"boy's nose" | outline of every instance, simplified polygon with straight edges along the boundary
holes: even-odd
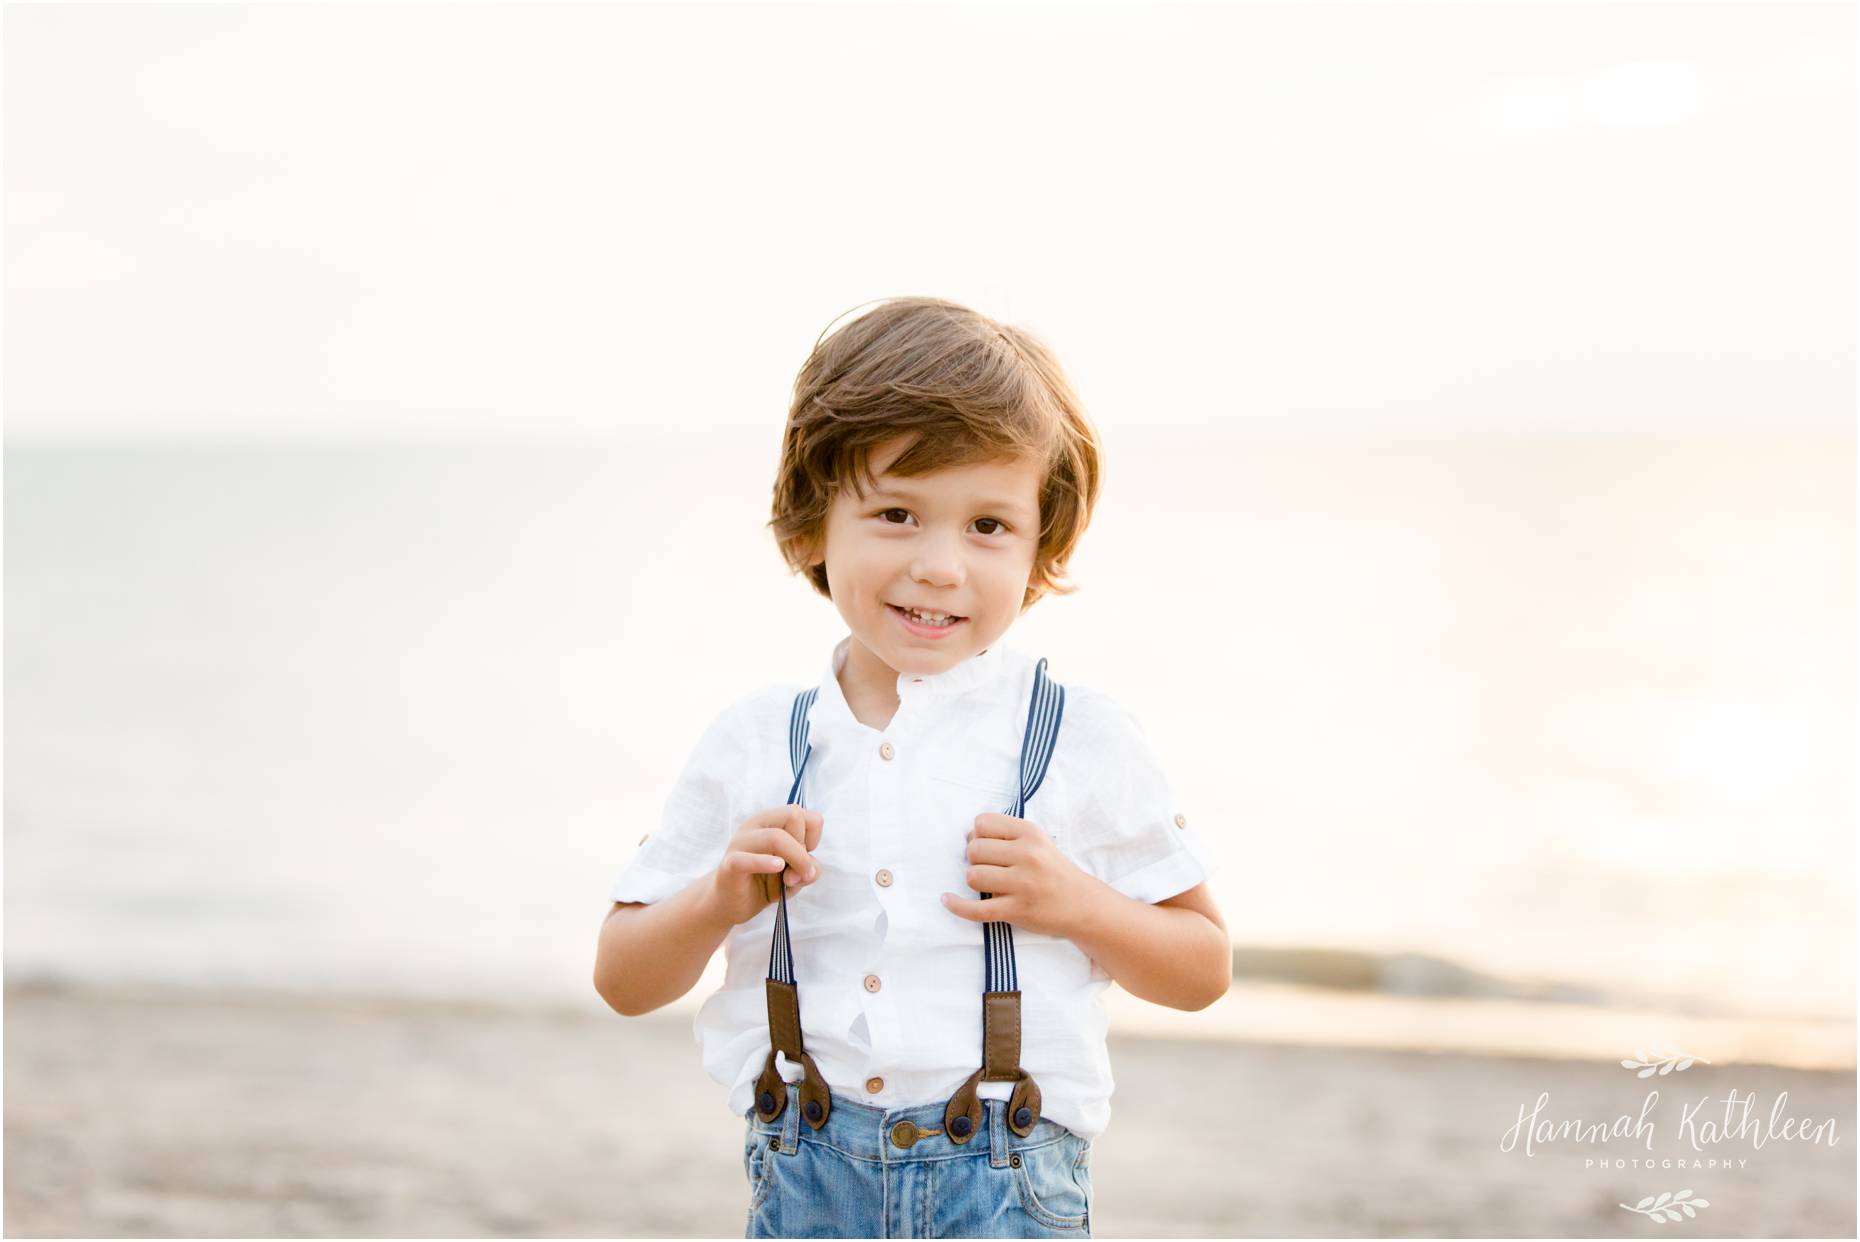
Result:
[[[960,585],[963,575],[962,558],[954,543],[937,539],[921,544],[911,566],[911,574],[914,580],[928,584],[945,585]]]
[[[921,560],[912,565],[912,576],[914,581],[927,585],[944,586],[960,586],[962,579],[960,568],[957,564],[946,561],[925,561]]]

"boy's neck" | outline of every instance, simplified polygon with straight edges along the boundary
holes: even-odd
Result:
[[[842,693],[854,718],[869,727],[882,732],[889,725],[899,706],[896,684],[897,672],[882,662],[854,637],[849,644],[845,659],[837,674]]]

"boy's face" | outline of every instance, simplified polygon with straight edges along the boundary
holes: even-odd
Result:
[[[942,672],[989,647],[1018,618],[1039,545],[1041,464],[1032,460],[1000,459],[953,467],[911,479],[885,473],[910,442],[902,437],[875,449],[872,464],[878,487],[861,497],[850,484],[839,489],[830,506],[822,546],[810,563],[824,562],[832,599],[853,633],[855,656],[859,645],[896,673],[925,675]],[[905,615],[906,608],[960,618],[943,625],[920,622]]]

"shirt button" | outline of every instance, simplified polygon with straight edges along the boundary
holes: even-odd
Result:
[[[874,975],[867,975],[864,980],[864,986],[867,991],[875,993],[879,990],[882,985],[878,976]]]
[[[882,887],[889,887],[893,881],[892,873],[885,869],[881,869],[876,872],[875,879],[877,884]]]
[[[1174,816],[1175,825],[1180,829],[1186,828],[1186,818],[1184,814],[1179,813]]]
[[[879,751],[880,756],[886,760],[890,760],[894,757],[896,752],[894,746],[888,741],[881,744]]]
[[[866,1081],[865,1088],[868,1093],[876,1094],[882,1091],[884,1087],[884,1080],[880,1077],[874,1076]]]

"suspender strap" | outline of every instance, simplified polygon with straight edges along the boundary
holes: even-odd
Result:
[[[1027,723],[1023,738],[1017,797],[1005,813],[1013,818],[1023,818],[1026,804],[1044,781],[1055,746],[1064,707],[1064,689],[1045,675],[1046,659],[1042,658],[1037,664]],[[986,992],[1013,992],[1019,990],[1011,924],[992,920],[983,924],[986,955]],[[980,893],[982,899],[989,899],[993,894]]]
[[[1024,1139],[1031,1131],[1041,1112],[1040,1092],[1031,1075],[1020,1067],[1021,1036],[1020,1001],[1011,926],[1002,920],[983,923],[987,982],[983,997],[983,1066],[968,1077],[945,1107],[945,1130],[952,1143],[964,1144],[981,1130],[982,1110],[977,1085],[980,1081],[1015,1081],[1009,1102],[1007,1126]],[[1046,658],[1038,661],[1022,749],[1018,795],[1006,814],[1023,819],[1026,805],[1043,782],[1056,744],[1064,706],[1064,689],[1046,676]]]
[[[778,904],[768,976],[765,982],[771,1048],[757,1081],[756,1112],[765,1123],[775,1120],[785,1109],[788,1084],[781,1078],[776,1061],[777,1052],[803,1065],[801,1088],[802,1116],[815,1131],[826,1123],[832,1100],[823,1075],[804,1048],[797,987],[795,983],[786,907],[784,871],[758,875],[765,897]],[[817,686],[797,695],[791,710],[789,748],[794,776],[787,803],[801,806],[800,793],[807,761],[810,755],[808,713],[818,693]]]

